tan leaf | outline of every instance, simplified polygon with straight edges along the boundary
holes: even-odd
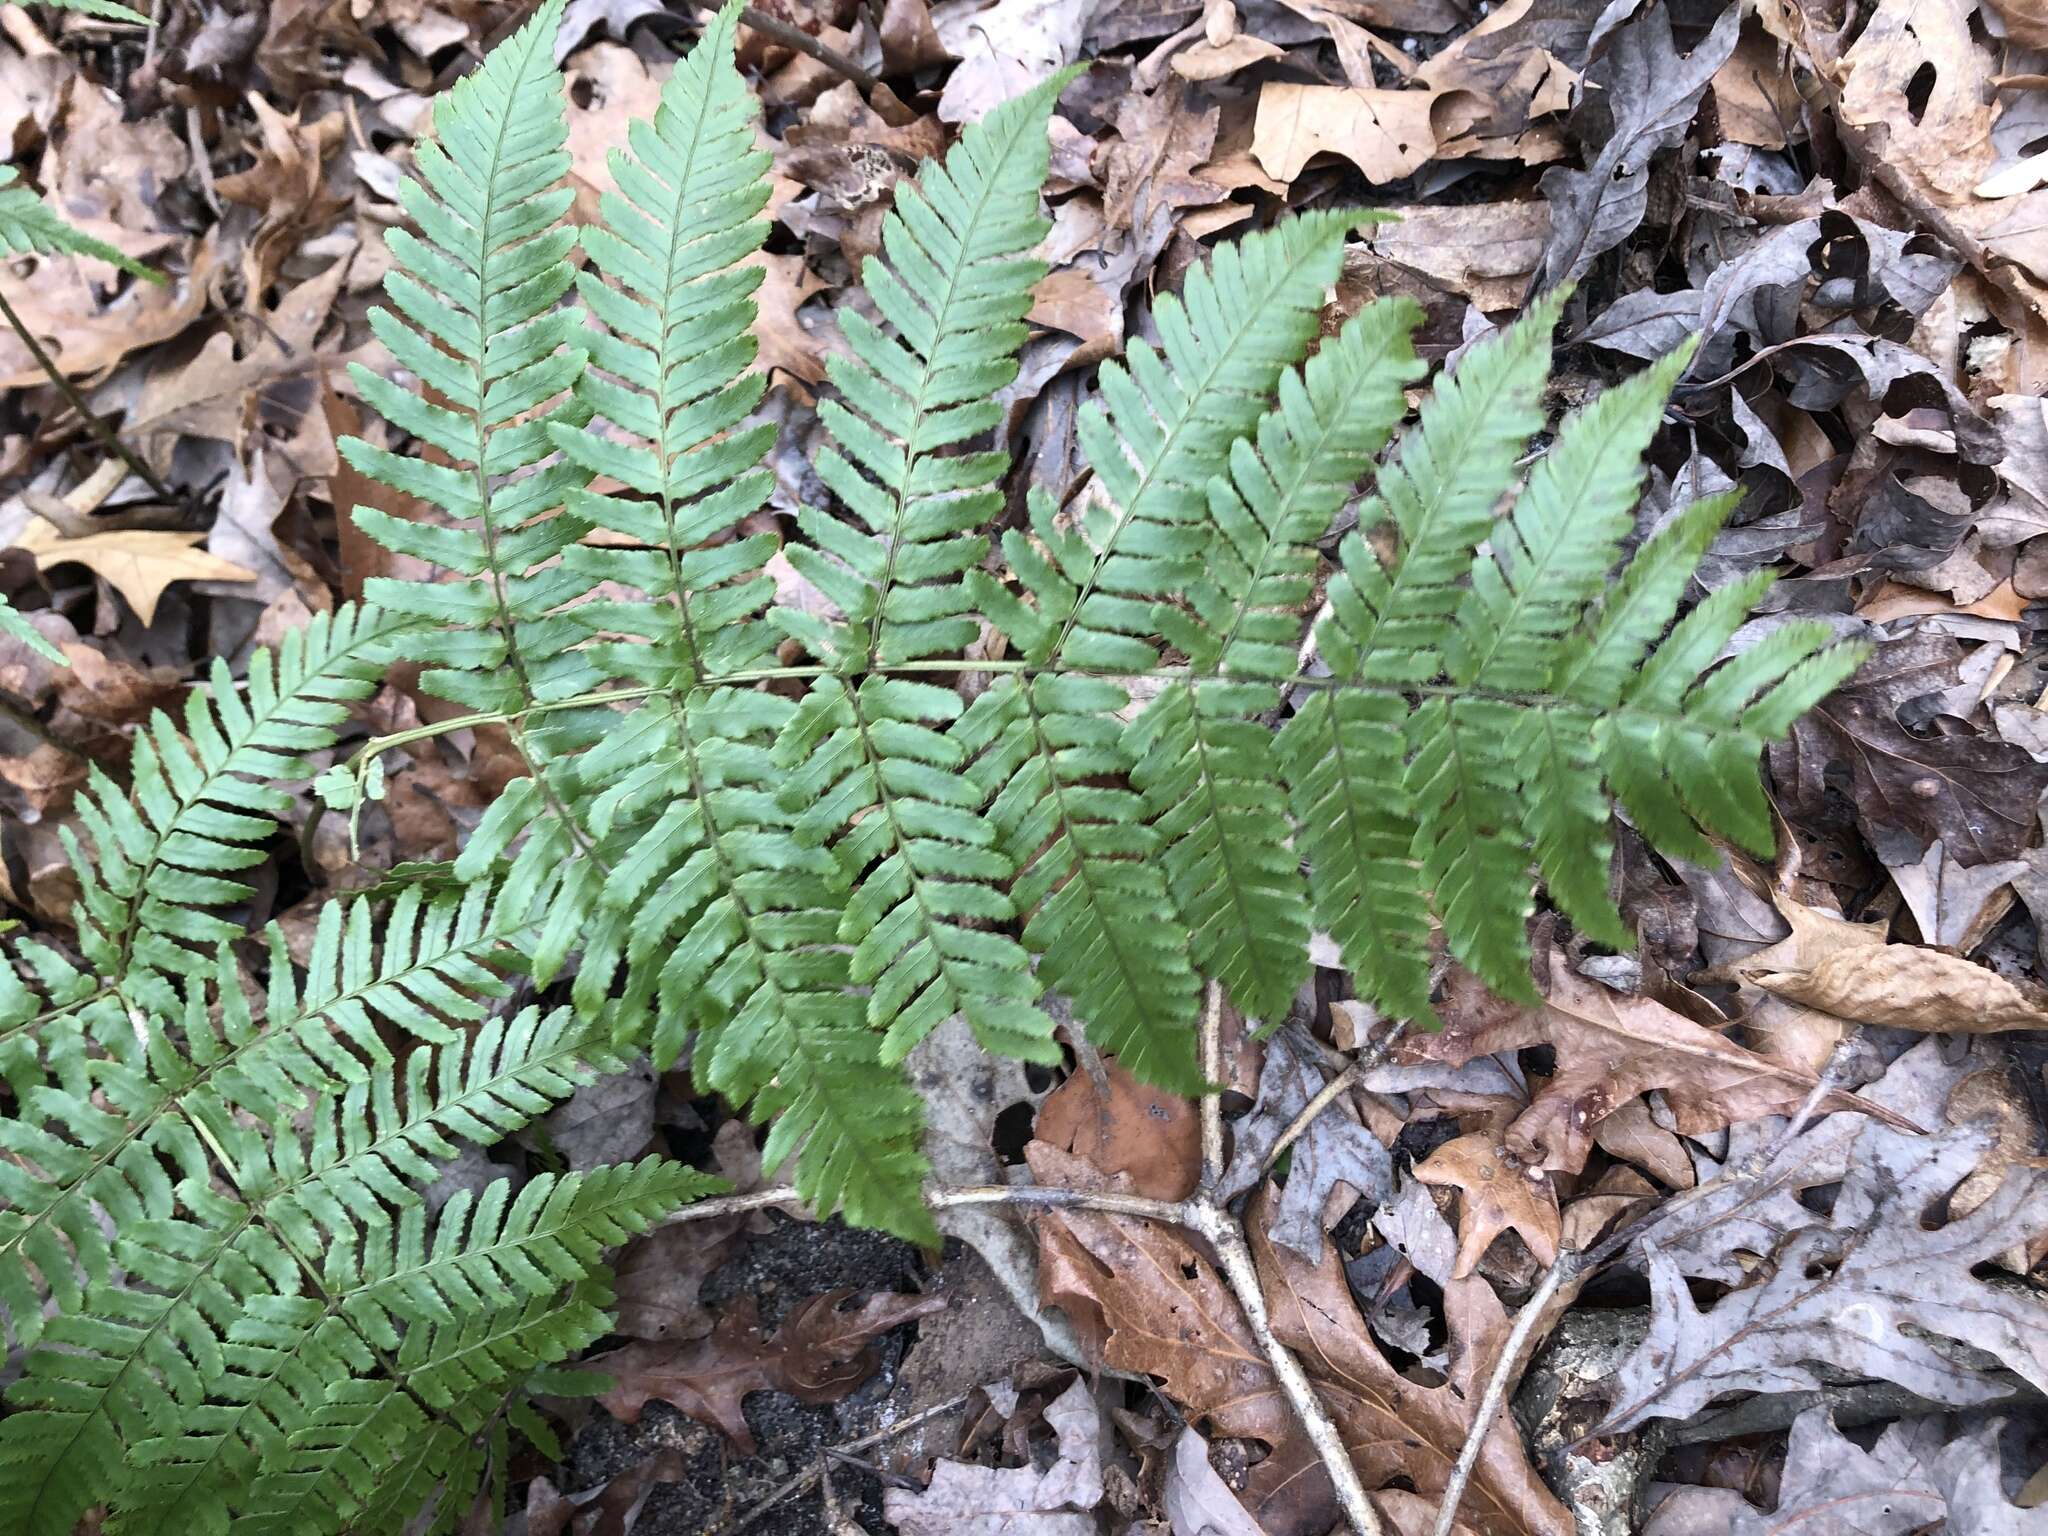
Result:
[[[1209,81],[1223,78],[1259,62],[1282,56],[1284,51],[1276,45],[1245,33],[1240,33],[1219,44],[1202,41],[1174,56],[1171,66],[1175,73],[1190,81]]]
[[[255,581],[255,573],[196,548],[204,534],[128,528],[67,539],[43,518],[31,517],[17,544],[34,555],[41,569],[68,562],[86,565],[118,591],[146,625],[153,623],[159,599],[172,582],[190,580]]]
[[[1476,1134],[1458,1137],[1440,1147],[1415,1169],[1415,1177],[1422,1183],[1456,1188],[1460,1193],[1458,1229],[1459,1245],[1453,1269],[1454,1280],[1470,1276],[1495,1238],[1505,1231],[1515,1230],[1540,1264],[1548,1266],[1557,1257],[1561,1221],[1555,1196],[1541,1171],[1512,1165],[1495,1136]]]
[[[1880,949],[1836,954],[1803,971],[1778,971],[1746,967],[1746,974],[1762,988],[1845,1019],[1912,1030],[1977,1034],[2048,1028],[2048,1010],[2005,978],[1970,961],[1936,950],[1894,943]]]
[[[1715,967],[1702,974],[1704,979],[1736,982],[1741,987],[1744,1029],[1758,1052],[1779,1064],[1816,1072],[1823,1068],[1843,1033],[1839,1018],[1756,986],[1749,974],[1755,971],[1804,970],[1837,953],[1865,952],[1885,945],[1887,923],[1854,924],[1836,914],[1809,907],[1776,890],[1768,892],[1774,908],[1790,927],[1785,937],[1735,963]]]
[[[1193,1192],[1200,1169],[1200,1124],[1192,1102],[1141,1083],[1113,1059],[1105,1061],[1110,1095],[1105,1103],[1088,1073],[1078,1071],[1052,1093],[1041,1107],[1034,1128],[1035,1138],[1082,1158],[1103,1174],[1128,1174],[1133,1191],[1156,1199],[1181,1200]]]
[[[1363,246],[1347,252],[1347,269],[1367,255],[1398,264],[1471,299],[1480,309],[1491,312],[1517,307],[1550,235],[1549,206],[1535,201],[1508,201],[1467,207],[1414,207],[1390,209],[1401,217],[1363,231]]]
[[[1435,155],[1437,145],[1430,118],[1434,92],[1375,90],[1270,82],[1261,87],[1252,153],[1267,174],[1291,183],[1315,154],[1331,152],[1351,161],[1372,185],[1384,184],[1411,174]]]

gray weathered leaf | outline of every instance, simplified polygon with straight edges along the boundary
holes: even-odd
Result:
[[[1324,1213],[1336,1184],[1342,1183],[1376,1205],[1393,1192],[1393,1169],[1389,1151],[1358,1120],[1350,1106],[1341,1100],[1328,1106],[1293,1145],[1286,1183],[1276,1201],[1270,1231],[1274,1241],[1313,1264],[1322,1262]],[[1220,1198],[1231,1199],[1256,1184],[1260,1167],[1281,1134],[1325,1085],[1325,1075],[1281,1033],[1268,1042],[1254,1111],[1237,1124],[1234,1156],[1219,1188]]]
[[[1162,1502],[1173,1536],[1265,1536],[1263,1531],[1210,1463],[1207,1444],[1193,1428],[1183,1429],[1166,1472]]]
[[[1659,4],[1612,34],[1605,55],[1589,70],[1589,80],[1601,88],[1590,92],[1573,117],[1587,139],[1601,145],[1583,171],[1553,166],[1539,183],[1552,208],[1552,229],[1543,269],[1546,287],[1577,280],[1598,256],[1628,236],[1642,221],[1646,210],[1651,156],[1676,142],[1693,116],[1710,79],[1734,51],[1740,24],[1739,7],[1730,7],[1690,55],[1680,57],[1673,43],[1669,13]]]
[[[1057,1437],[1057,1455],[1051,1467],[993,1468],[953,1461],[939,1461],[924,1492],[892,1488],[884,1493],[884,1513],[901,1536],[1095,1536],[1098,1527],[1094,1511],[1104,1495],[1100,1449],[1102,1422],[1085,1380],[1078,1379],[1044,1411]]]
[[[2048,1229],[2048,1172],[2016,1168],[1989,1200],[1962,1219],[1931,1229],[1921,1225],[1929,1208],[1975,1167],[1991,1138],[1987,1128],[1973,1124],[1938,1136],[1914,1137],[1873,1122],[1862,1126],[1832,1212],[1793,1231],[1776,1244],[1767,1278],[1702,1310],[1691,1298],[1680,1263],[1653,1245],[1647,1247],[1653,1313],[1648,1337],[1615,1372],[1613,1407],[1596,1434],[1616,1433],[1654,1417],[1688,1417],[1725,1392],[1816,1391],[1822,1383],[1811,1366],[1822,1363],[1905,1387],[1931,1401],[1967,1405],[1997,1400],[2003,1389],[1926,1342],[1929,1334],[1959,1341],[1993,1357],[2032,1384],[2048,1391],[2048,1301],[1975,1281],[1970,1268]]]
[[[1791,1426],[1782,1481],[1775,1510],[1767,1516],[1725,1489],[1678,1488],[1660,1503],[1645,1528],[1644,1536],[1686,1536],[1695,1531],[1727,1532],[1727,1536],[1766,1536],[1795,1530],[1802,1536],[1906,1536],[1910,1532],[1939,1529],[1976,1536],[2035,1536],[2048,1530],[2048,1508],[2022,1510],[2006,1499],[2001,1484],[1998,1438],[2002,1423],[1988,1420],[1958,1437],[1938,1418],[1901,1421],[1888,1427],[1869,1452],[1837,1431],[1826,1408],[1811,1408]]]

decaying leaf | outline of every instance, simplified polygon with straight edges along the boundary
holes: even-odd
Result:
[[[1167,1468],[1163,1497],[1164,1511],[1174,1536],[1267,1536],[1211,1465],[1208,1446],[1194,1429],[1183,1429]]]
[[[1415,1169],[1415,1178],[1425,1184],[1453,1187],[1459,1191],[1459,1243],[1452,1275],[1456,1280],[1471,1275],[1494,1239],[1506,1230],[1517,1232],[1538,1262],[1546,1266],[1557,1258],[1561,1222],[1556,1198],[1542,1172],[1513,1165],[1494,1136],[1477,1134],[1458,1137],[1440,1147]]]
[[[1775,1510],[1767,1516],[1730,1489],[1680,1488],[1666,1497],[1644,1528],[1644,1536],[1677,1536],[1694,1530],[1724,1530],[1731,1536],[1775,1536],[1779,1533],[1839,1533],[1843,1536],[1904,1536],[1924,1530],[2028,1536],[2048,1529],[2048,1509],[2021,1510],[2004,1496],[1998,1444],[2003,1422],[1989,1419],[1957,1435],[1939,1418],[1900,1421],[1886,1427],[1868,1452],[1838,1431],[1826,1407],[1802,1413],[1791,1427]]]
[[[1270,1230],[1274,1239],[1311,1263],[1322,1258],[1324,1234],[1361,1197],[1378,1206],[1393,1193],[1393,1163],[1387,1148],[1359,1119],[1350,1105],[1341,1100],[1326,1107],[1293,1144],[1286,1179],[1276,1200]],[[1279,1137],[1325,1085],[1325,1076],[1284,1030],[1268,1042],[1254,1110],[1236,1123],[1233,1157],[1218,1187],[1218,1197],[1229,1200],[1253,1187]]]
[[[1971,1126],[1919,1138],[1872,1122],[1861,1127],[1832,1211],[1785,1232],[1766,1278],[1703,1309],[1692,1298],[1678,1263],[1651,1243],[1646,1245],[1652,1297],[1652,1326],[1642,1345],[1615,1370],[1610,1415],[1592,1434],[1613,1434],[1654,1417],[1686,1417],[1727,1392],[1816,1390],[1818,1362],[1900,1385],[1933,1402],[1966,1405],[1996,1401],[2006,1394],[1991,1378],[1925,1342],[1930,1334],[1974,1346],[2040,1389],[2048,1390],[2048,1300],[1975,1280],[1970,1269],[2048,1228],[2048,1173],[2018,1169],[1971,1214],[1932,1229],[1923,1224],[1929,1208],[1964,1177],[1993,1142],[1988,1127]]]
[[[1759,986],[1775,994],[1846,1019],[1927,1032],[1988,1033],[2048,1028],[2048,1010],[1999,973],[1943,951],[1901,944],[1837,953],[1802,971],[1747,970],[1745,974]]]
[[[1045,1418],[1058,1437],[1054,1461],[1043,1470],[1032,1464],[1014,1468],[994,1468],[947,1460],[935,1463],[928,1488],[919,1492],[890,1487],[884,1494],[884,1511],[900,1536],[1094,1536],[1099,1527],[1093,1510],[1103,1497],[1100,1415],[1085,1380],[1077,1379],[1045,1409]]]
[[[1385,184],[1413,173],[1437,152],[1431,122],[1432,92],[1376,90],[1270,82],[1261,89],[1252,153],[1266,173],[1282,181],[1293,181],[1315,154],[1333,152],[1351,161],[1371,184]]]
[[[1084,1160],[1106,1175],[1128,1175],[1133,1191],[1158,1199],[1181,1200],[1193,1191],[1200,1169],[1200,1124],[1192,1102],[1141,1083],[1111,1058],[1105,1062],[1110,1098],[1102,1100],[1089,1073],[1077,1071],[1046,1099],[1036,1118],[1034,1136]]]
[[[1460,972],[1447,981],[1446,1028],[1439,1036],[1406,1036],[1395,1053],[1398,1060],[1438,1060],[1457,1065],[1480,1055],[1550,1043],[1557,1052],[1557,1069],[1505,1131],[1503,1145],[1517,1158],[1540,1169],[1574,1171],[1584,1167],[1596,1126],[1619,1105],[1654,1089],[1664,1090],[1682,1134],[1703,1134],[1761,1114],[1788,1112],[1805,1098],[1816,1082],[1815,1073],[1768,1060],[1650,998],[1621,994],[1576,974],[1560,955],[1553,954],[1545,1006],[1531,1010],[1497,1000]],[[1856,1108],[1857,1101],[1836,1093],[1824,1102],[1831,1108]]]
[[[815,1296],[797,1305],[772,1336],[764,1335],[752,1296],[739,1297],[709,1337],[682,1344],[638,1342],[592,1359],[588,1366],[613,1378],[613,1387],[599,1399],[622,1422],[636,1423],[648,1400],[665,1400],[688,1415],[722,1430],[744,1454],[752,1455],[756,1444],[743,1412],[744,1397],[757,1390],[782,1390],[809,1404],[837,1401],[868,1378],[878,1364],[870,1344],[889,1330],[945,1307],[943,1298],[877,1293],[852,1310],[839,1309],[849,1290]]]
[[[124,597],[146,626],[154,622],[158,601],[173,582],[198,580],[253,582],[256,574],[195,547],[205,538],[202,534],[156,530],[122,529],[68,539],[44,519],[33,516],[17,542],[45,569],[71,561],[88,566]]]

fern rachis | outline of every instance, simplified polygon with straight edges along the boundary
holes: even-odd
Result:
[[[28,1363],[0,1425],[0,1523],[52,1536],[104,1501],[114,1530],[273,1532],[447,1528],[494,1465],[537,1375],[605,1330],[604,1250],[710,1184],[661,1161],[495,1187],[430,1219],[417,1191],[459,1139],[494,1140],[642,1048],[770,1125],[764,1154],[815,1208],[930,1242],[920,1104],[903,1059],[955,1015],[990,1049],[1048,1063],[1060,1055],[1044,993],[1067,997],[1078,1029],[1149,1082],[1196,1092],[1195,1019],[1205,982],[1272,1026],[1306,980],[1311,932],[1333,937],[1362,997],[1426,1023],[1437,943],[1505,994],[1529,991],[1525,918],[1538,887],[1588,936],[1617,947],[1631,938],[1607,894],[1606,818],[1617,799],[1654,848],[1681,855],[1770,839],[1757,754],[1858,662],[1816,626],[1787,625],[1737,658],[1716,660],[1768,582],[1741,581],[1678,613],[1726,504],[1697,505],[1626,557],[1646,449],[1680,358],[1616,384],[1567,421],[1532,464],[1559,295],[1465,357],[1383,455],[1418,374],[1412,305],[1377,301],[1317,345],[1321,305],[1360,213],[1318,210],[1226,246],[1155,308],[1157,341],[1104,368],[1080,429],[1094,478],[1067,507],[1036,486],[998,540],[1010,470],[997,403],[1027,334],[1055,80],[994,112],[899,194],[864,276],[878,320],[848,310],[824,403],[823,504],[798,508],[785,555],[837,612],[777,603],[753,325],[766,188],[728,5],[616,152],[598,227],[570,231],[553,0],[438,105],[375,330],[407,379],[361,371],[359,387],[418,451],[345,446],[358,469],[436,507],[432,523],[356,508],[362,530],[451,579],[377,584],[373,608],[341,610],[139,738],[131,788],[96,779],[82,806],[77,958],[27,940],[0,967],[0,1297]],[[505,729],[526,762],[448,869],[326,908],[302,968],[273,929],[266,961],[233,917],[285,801],[401,646],[469,726]],[[0,244],[62,240],[0,187]],[[568,1006],[509,1013],[505,972],[520,967]],[[370,755],[320,781],[338,800],[375,789]],[[1321,552],[1338,514],[1368,484],[1356,530]]]

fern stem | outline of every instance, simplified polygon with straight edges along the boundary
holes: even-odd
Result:
[[[6,299],[0,293],[0,315],[29,351],[34,361],[82,419],[91,435],[148,485],[164,503],[174,506],[182,505],[182,500],[144,461],[122,442],[109,424],[90,407],[76,387],[57,365]]]

